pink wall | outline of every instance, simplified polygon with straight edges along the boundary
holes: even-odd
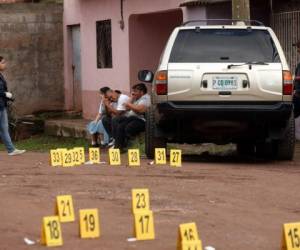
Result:
[[[130,66],[130,81],[131,85],[138,81],[137,76],[139,70],[144,69],[148,69],[154,72],[158,65],[160,57],[167,41],[171,33],[176,26],[182,24],[183,18],[182,9],[176,9],[176,10],[154,13],[147,14],[131,15],[129,19],[129,40]]]
[[[72,91],[71,46],[70,35],[68,32],[68,25],[80,24],[81,28],[81,32],[82,74],[83,114],[85,118],[92,118],[97,113],[99,100],[98,93],[99,88],[105,85],[111,86],[112,88],[119,89],[124,92],[130,92],[130,78],[134,80],[134,75],[130,76],[131,72],[136,72],[137,68],[130,69],[129,34],[129,16],[136,14],[141,14],[167,11],[177,9],[182,0],[136,0],[124,1],[124,15],[125,29],[121,31],[119,23],[121,17],[120,4],[120,0],[64,0],[64,21],[65,75],[65,109],[72,109]],[[96,21],[111,19],[112,25],[112,45],[113,69],[97,69],[96,50]],[[149,57],[145,57],[145,66],[150,65],[152,69],[155,62]],[[184,9],[184,20],[188,18],[188,12]],[[134,62],[140,61],[133,52]],[[203,8],[199,8],[199,18],[203,18],[201,11]],[[155,47],[161,47],[162,45],[158,43]],[[134,39],[134,33],[130,39]],[[166,39],[164,36],[161,41]],[[155,57],[157,58],[158,50]]]

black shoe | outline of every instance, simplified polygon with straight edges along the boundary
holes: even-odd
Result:
[[[95,144],[91,144],[91,147],[99,147],[99,144],[97,143]]]
[[[100,147],[100,148],[104,149],[108,147],[108,144],[102,144],[101,142]]]

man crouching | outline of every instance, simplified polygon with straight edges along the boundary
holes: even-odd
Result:
[[[127,146],[128,139],[129,139],[137,135],[145,130],[145,115],[147,108],[151,106],[151,97],[147,93],[147,88],[144,83],[138,83],[132,87],[132,98],[131,102],[126,102],[124,105],[126,108],[128,110],[123,118],[118,120],[118,122],[113,123],[115,134],[115,143],[114,147],[119,148],[122,152]]]

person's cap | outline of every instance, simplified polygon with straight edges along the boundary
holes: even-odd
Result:
[[[293,43],[293,46],[300,48],[300,40],[296,41],[298,42]]]

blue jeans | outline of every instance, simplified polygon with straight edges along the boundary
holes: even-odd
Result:
[[[5,108],[2,110],[0,110],[0,136],[2,141],[7,149],[8,153],[14,152],[15,148],[11,140],[11,138],[9,134],[8,122],[8,118],[6,109]]]
[[[108,144],[109,142],[109,136],[103,125],[102,120],[102,119],[97,122],[98,123],[93,122],[89,123],[87,127],[87,131],[88,130],[90,134],[97,134],[95,133],[103,134],[103,142],[104,144]]]
[[[99,122],[98,120],[97,127],[97,132],[101,134],[103,134],[103,142],[104,144],[108,144],[109,142],[109,136],[105,129],[103,125],[102,120],[100,120]]]

